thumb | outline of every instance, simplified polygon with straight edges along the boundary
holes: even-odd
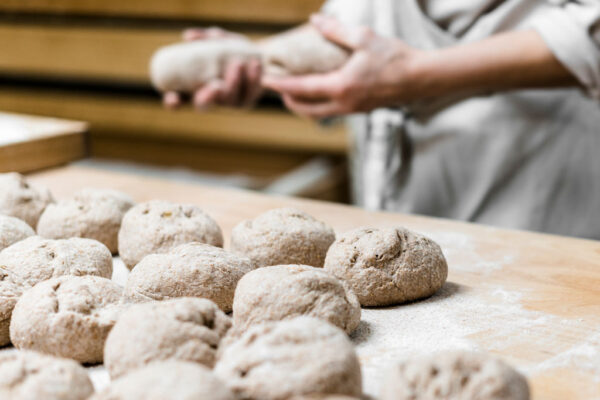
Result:
[[[310,19],[311,25],[321,33],[326,39],[350,50],[356,50],[366,45],[366,44],[374,35],[372,30],[366,27],[360,26],[349,26],[342,23],[335,18],[319,14],[313,14]]]

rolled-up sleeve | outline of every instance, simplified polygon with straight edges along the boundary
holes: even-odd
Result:
[[[573,74],[586,89],[590,96],[600,101],[600,0],[548,0],[549,5],[536,15],[533,21],[533,27],[537,30],[558,60]]]

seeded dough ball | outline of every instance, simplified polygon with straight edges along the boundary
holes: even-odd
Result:
[[[91,397],[90,400],[196,400],[200,399],[221,400],[235,400],[234,396],[227,388],[225,384],[215,377],[209,369],[199,364],[170,360],[172,361],[156,362],[132,372],[115,381],[107,388]]]
[[[347,283],[356,294],[362,306],[382,306],[396,304],[430,296],[442,287],[447,278],[448,268],[445,258],[438,244],[426,237],[402,228],[361,228],[346,233],[336,240],[329,250],[325,263],[325,270]]]
[[[33,236],[14,244],[0,252],[0,316],[0,347],[10,343],[9,327],[12,311],[19,297],[23,291],[45,280],[66,275],[73,275],[77,276],[92,275],[108,278],[112,276],[112,257],[108,249],[96,240],[76,238],[64,240],[57,240],[45,239],[38,236]]]
[[[416,398],[426,400],[444,399],[451,400],[476,399],[481,400],[526,400],[530,398],[527,381],[520,373],[501,361],[479,353],[450,351],[446,353],[417,357],[403,361],[389,371],[383,386],[382,400],[411,400]]]
[[[223,236],[220,228],[214,220],[199,208],[193,205],[172,203],[165,201],[156,200],[139,204],[128,211],[124,216],[119,234],[119,253],[126,266],[131,269],[145,257],[150,254],[165,253],[177,246],[191,242],[200,242],[219,247],[223,247]]]
[[[309,317],[299,317],[293,319],[262,324],[251,327],[236,341],[224,348],[215,367],[215,374],[229,385],[230,389],[241,398],[249,400],[283,400],[295,395],[318,393],[323,394],[337,394],[360,397],[362,390],[360,365],[351,341],[343,331],[324,321]]]
[[[256,267],[291,264],[309,265],[315,267],[322,267],[328,247],[335,241],[334,231],[324,223],[317,220],[302,211],[291,208],[272,209],[252,220],[245,220],[233,228],[231,239],[231,251],[248,256],[254,263]]]
[[[0,354],[0,398],[7,400],[85,400],[94,392],[93,386],[85,369],[75,362],[71,360],[53,357],[30,351],[15,351]]]
[[[107,339],[104,350],[104,364],[113,379],[152,362],[172,359],[200,363],[212,368],[215,362],[217,350],[222,339],[231,326],[231,320],[212,301],[196,298],[181,298],[177,299],[134,305],[120,317]]]
[[[20,174],[12,172],[0,174],[0,214],[3,214],[16,217],[24,221],[34,229],[37,225],[38,219],[48,204],[53,203],[53,198],[48,189],[32,185]]]
[[[35,235],[35,231],[25,222],[17,218],[5,215],[0,215],[0,251],[15,243]]]
[[[57,356],[73,359],[82,363],[102,363],[104,342],[123,308],[121,301],[122,288],[108,279],[92,276],[64,276],[42,282],[24,292],[18,301],[13,311],[10,327],[10,337],[13,344],[20,349],[30,349]]]
[[[124,215],[134,204],[133,200],[126,194],[113,190],[88,188],[78,192],[71,198],[59,201],[48,206],[41,216],[37,226],[38,235],[45,237],[55,239],[78,237],[94,239],[106,245],[113,254],[118,251],[118,232]]]
[[[128,278],[125,290],[125,296],[129,301],[138,302],[153,300],[162,300],[180,297],[199,297],[208,299],[214,302],[225,312],[231,312],[235,289],[242,276],[253,269],[253,265],[249,259],[228,252],[220,248],[205,244],[194,242],[176,247],[166,254],[153,254],[147,256],[135,266]]]
[[[240,280],[235,293],[233,309],[234,324],[237,330],[243,331],[252,325],[269,321],[276,321],[293,318],[304,315],[324,320],[350,333],[358,327],[360,321],[361,311],[359,302],[354,293],[345,287],[342,281],[320,269],[308,266],[298,265],[282,265],[260,268],[247,274]]]

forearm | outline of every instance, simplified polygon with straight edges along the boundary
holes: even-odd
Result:
[[[432,97],[458,93],[481,93],[529,88],[544,88],[574,86],[578,85],[577,80],[554,56],[537,32],[532,30],[499,34],[477,42],[435,50],[421,52],[414,58],[412,67],[413,81],[418,86],[417,90],[422,97]]]

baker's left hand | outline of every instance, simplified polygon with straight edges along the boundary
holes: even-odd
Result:
[[[348,61],[339,69],[330,73],[289,77],[263,77],[263,86],[279,92],[288,108],[297,114],[316,119],[360,112],[367,112],[376,108],[398,106],[418,99],[419,94],[415,84],[414,67],[422,51],[411,47],[399,39],[380,37],[369,28],[346,26],[333,18],[320,15],[313,15],[310,22],[327,39],[347,49],[352,52]]]

